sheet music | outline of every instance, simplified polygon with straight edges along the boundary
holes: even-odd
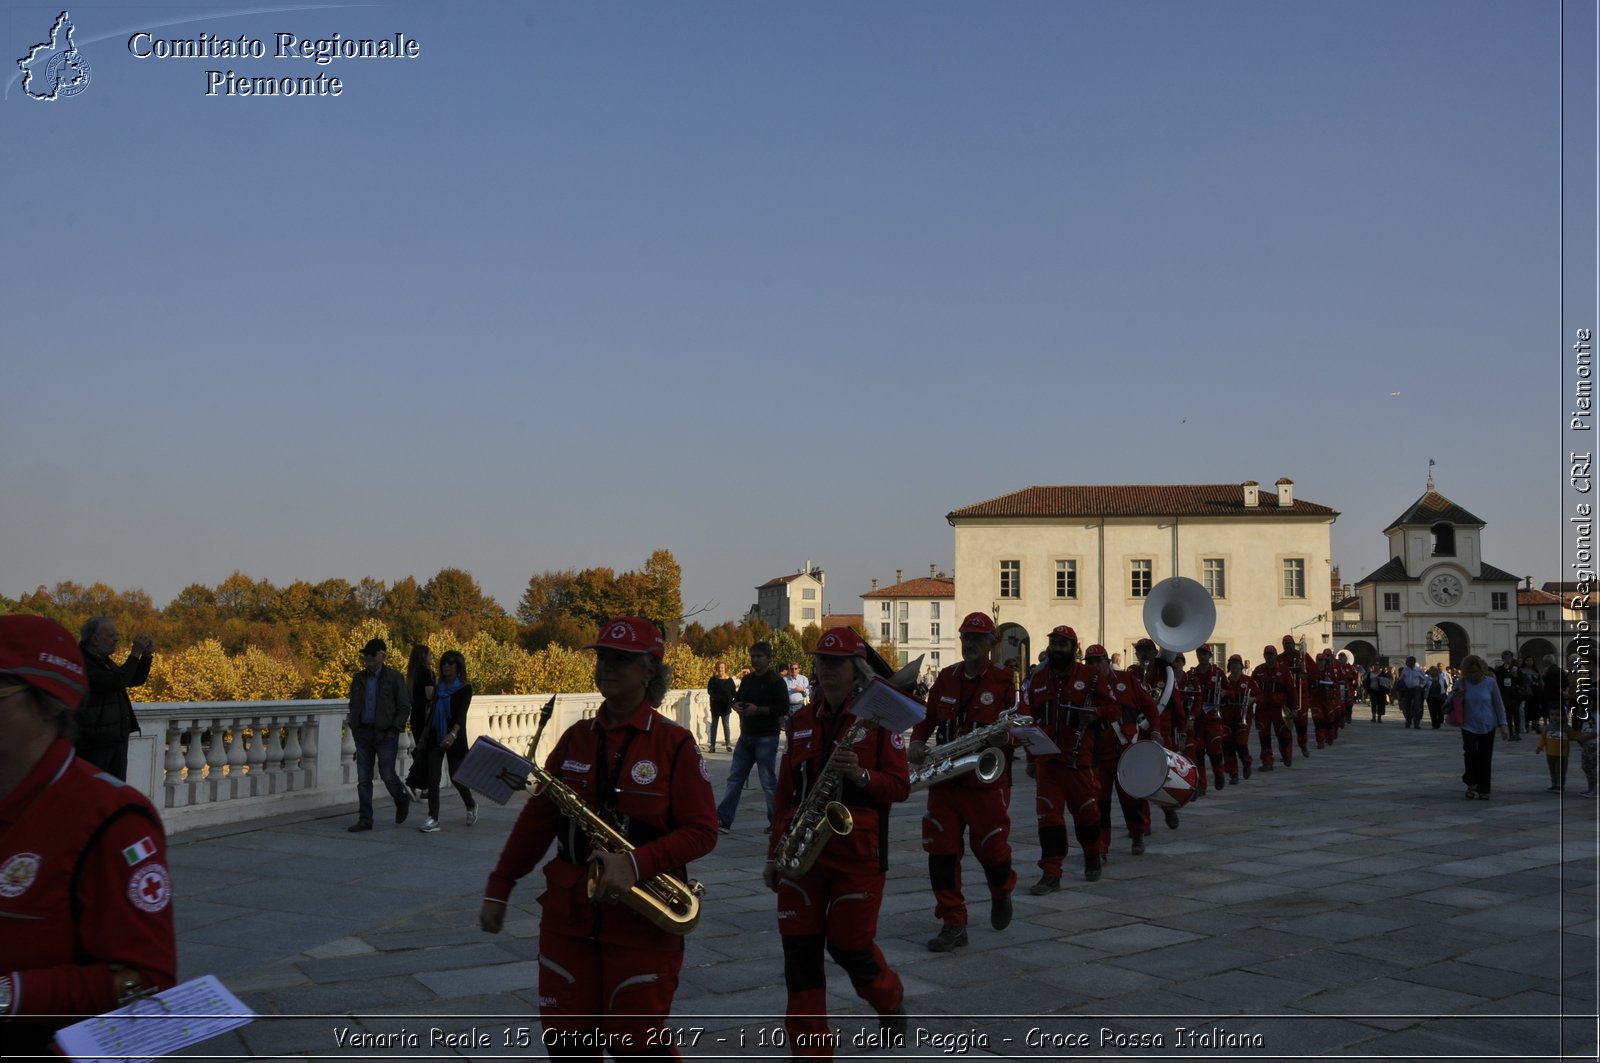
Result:
[[[901,692],[881,678],[874,678],[850,706],[850,712],[859,719],[869,720],[892,733],[900,733],[909,729],[922,720],[926,712],[925,706],[915,699]]]
[[[1025,725],[1013,728],[1011,733],[1019,743],[1036,756],[1059,753],[1061,748],[1036,725]]]
[[[118,1063],[145,1063],[250,1023],[255,1015],[214,976],[206,975],[133,1002],[126,1006],[63,1028],[54,1036],[57,1045],[68,1057],[90,1063],[114,1060]]]
[[[489,736],[480,736],[472,744],[458,771],[452,773],[452,781],[465,785],[499,805],[505,805],[513,794],[521,792],[533,769],[531,762]]]

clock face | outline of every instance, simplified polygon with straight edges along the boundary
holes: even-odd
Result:
[[[1463,590],[1462,582],[1455,576],[1448,573],[1443,573],[1432,578],[1428,585],[1428,593],[1433,602],[1442,606],[1450,606],[1460,601]]]

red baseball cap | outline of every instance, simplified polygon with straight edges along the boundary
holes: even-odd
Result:
[[[664,640],[660,630],[652,621],[639,617],[625,616],[614,618],[606,623],[595,641],[583,648],[608,648],[621,651],[648,654],[659,659],[664,657]]]
[[[1053,638],[1057,637],[1072,641],[1077,643],[1078,638],[1074,629],[1066,625],[1059,625],[1050,631],[1048,637]]]
[[[83,658],[76,641],[68,631],[55,621],[35,615],[16,614],[0,616],[0,672],[36,688],[76,709],[87,691],[87,680]]]
[[[1100,659],[1104,660],[1110,658],[1104,646],[1099,644],[1090,645],[1085,653],[1085,662],[1091,662],[1096,659]]]
[[[994,635],[997,629],[993,619],[986,613],[978,611],[969,614],[964,618],[958,629],[958,634],[965,634],[972,633],[990,635]]]
[[[812,653],[821,656],[867,657],[867,645],[853,628],[841,627],[831,629],[823,634]]]
[[[1236,664],[1242,668],[1244,663],[1242,657],[1237,654],[1229,656],[1227,663],[1230,667]]]
[[[1197,658],[1202,655],[1209,657],[1213,656],[1213,652],[1208,644],[1202,644],[1194,649]]]
[[[1278,650],[1276,646],[1269,644],[1263,648],[1263,655],[1271,655],[1275,656],[1278,654]]]
[[[1282,639],[1282,645],[1286,648],[1293,648],[1295,645],[1295,641],[1292,635],[1285,635]]]

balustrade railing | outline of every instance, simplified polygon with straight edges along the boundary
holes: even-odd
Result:
[[[348,705],[343,699],[254,702],[138,703],[135,710],[142,729],[130,739],[128,782],[142,790],[161,811],[169,832],[347,803],[354,809],[356,776],[355,743],[345,723]],[[475,696],[467,724],[469,738],[487,734],[518,752],[526,753],[547,695]],[[709,702],[705,691],[677,690],[668,693],[659,711],[706,740],[709,727]],[[599,710],[599,694],[558,695],[557,710],[535,754],[542,760],[565,728]],[[404,778],[415,746],[409,733],[400,735],[397,771]],[[321,753],[337,749],[337,757]]]

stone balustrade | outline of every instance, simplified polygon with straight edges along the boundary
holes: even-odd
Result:
[[[135,703],[141,732],[130,737],[128,781],[160,808],[169,834],[198,827],[231,824],[256,818],[338,805],[356,806],[355,744],[345,725],[348,703],[341,699],[240,702]],[[525,754],[537,728],[539,712],[550,695],[474,696],[467,725],[469,738],[486,735]],[[705,690],[676,690],[669,692],[659,711],[691,730],[704,745],[709,733],[709,701]],[[598,693],[557,695],[555,710],[535,755],[542,761],[566,727],[597,712],[601,700]],[[404,778],[415,747],[410,733],[401,734],[397,770]],[[375,779],[376,797],[383,797],[382,779]]]

